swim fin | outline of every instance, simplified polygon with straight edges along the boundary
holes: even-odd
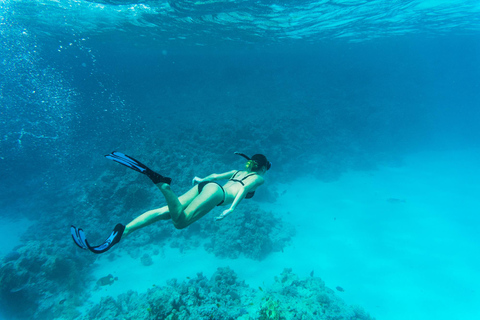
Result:
[[[136,171],[144,174],[151,179],[154,184],[162,183],[171,184],[172,179],[168,177],[165,177],[157,173],[150,169],[145,165],[133,158],[120,152],[115,151],[105,156],[108,159],[112,160],[128,167]]]
[[[95,246],[91,246],[88,242],[82,229],[77,228],[72,225],[71,230],[72,237],[76,245],[83,249],[88,250],[96,254],[103,253],[107,251],[117,243],[119,242],[122,236],[125,229],[125,226],[119,223],[115,227],[110,235],[101,245]]]
[[[77,246],[83,249],[87,249],[89,247],[87,247],[85,235],[82,229],[75,228],[72,224],[71,229],[71,234],[74,241]]]

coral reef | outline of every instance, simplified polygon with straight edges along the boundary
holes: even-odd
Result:
[[[205,245],[206,250],[215,254],[216,256],[230,258],[236,258],[242,255],[255,260],[261,260],[273,252],[282,250],[288,243],[291,238],[295,233],[294,227],[287,223],[283,222],[281,218],[268,211],[261,210],[257,205],[249,205],[248,207],[240,209],[219,224],[203,224],[203,228],[208,230],[210,240]]]
[[[324,282],[320,278],[311,276],[303,279],[300,278],[289,269],[284,269],[281,275],[275,278],[275,281],[271,288],[266,292],[265,301],[260,312],[260,319],[305,319],[346,320],[364,320],[373,319],[360,307],[346,305],[344,301],[337,296],[332,289],[326,287]]]
[[[88,268],[95,258],[93,257],[72,254],[72,250],[66,249],[61,242],[35,240],[26,242],[23,246],[17,248],[18,255],[16,259],[8,259],[0,267],[0,292],[1,310],[11,319],[22,318],[35,319],[51,319],[61,314],[77,315],[80,314],[74,308],[82,304],[82,298],[86,295],[84,284],[88,279]]]
[[[82,299],[88,295],[89,269],[98,257],[80,250],[72,243],[67,227],[76,209],[86,214],[78,218],[85,227],[87,234],[92,243],[103,240],[108,230],[105,222],[113,224],[122,220],[128,220],[122,210],[129,212],[152,205],[152,201],[140,196],[141,203],[115,207],[120,198],[109,199],[102,187],[104,177],[110,174],[104,173],[97,185],[77,189],[75,200],[79,205],[72,208],[59,205],[52,205],[52,210],[63,214],[46,215],[36,222],[27,233],[23,243],[3,258],[0,267],[0,290],[1,310],[11,318],[51,319],[60,314],[67,314],[71,317],[78,315],[76,308],[82,304]],[[238,208],[235,212],[220,223],[214,223],[208,216],[184,230],[176,230],[169,221],[162,221],[130,236],[106,255],[110,259],[115,259],[116,250],[124,250],[146,266],[153,264],[151,256],[159,253],[159,248],[166,245],[178,248],[181,252],[205,245],[206,250],[218,256],[229,258],[235,258],[242,255],[249,258],[259,260],[273,252],[282,250],[289,242],[294,233],[293,227],[281,219],[279,214],[263,211],[254,201]],[[102,211],[96,207],[102,201],[109,202],[112,207],[112,215],[107,217],[108,222],[101,218]],[[113,192],[121,192],[139,187],[120,183],[113,188]],[[102,230],[95,231],[94,226],[104,225]],[[222,310],[216,311],[221,319]],[[98,192],[97,197],[93,196],[92,192]],[[61,224],[62,228],[52,227]],[[72,186],[82,185],[78,183]]]
[[[132,234],[127,241],[122,241],[115,250],[126,250],[132,257],[137,258],[144,255],[139,248],[155,247],[168,245],[183,252],[203,245],[207,251],[219,257],[234,259],[243,256],[255,260],[261,260],[273,252],[282,251],[284,247],[288,245],[291,239],[295,234],[295,228],[290,224],[282,220],[281,215],[263,210],[254,203],[238,207],[236,211],[218,223],[213,222],[210,215],[196,222],[184,230],[176,230],[169,221],[161,221],[145,230]],[[147,257],[140,257],[145,265],[149,264]]]
[[[145,253],[141,258],[141,263],[145,266],[149,266],[153,264],[153,260],[152,260],[151,256]]]
[[[185,320],[189,319],[220,320],[228,319],[289,320],[311,319],[330,320],[374,320],[360,307],[346,305],[331,289],[327,288],[321,278],[313,277],[302,279],[287,269],[277,278],[271,288],[256,290],[252,289],[243,281],[239,281],[234,271],[229,268],[219,268],[209,280],[201,272],[194,278],[180,282],[175,279],[168,281],[165,287],[155,287],[142,294],[131,291],[121,295],[116,299],[109,297],[103,298],[100,303],[94,305],[82,319],[87,320],[105,320],[120,317],[127,319],[170,319]]]

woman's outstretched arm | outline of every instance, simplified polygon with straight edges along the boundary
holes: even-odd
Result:
[[[222,214],[217,217],[216,220],[220,220],[227,216],[229,214],[233,212],[241,201],[242,201],[249,192],[254,190],[260,186],[264,183],[264,181],[263,177],[259,176],[257,176],[255,180],[253,180],[250,182],[241,187],[241,188],[237,194],[229,209],[223,211]]]
[[[218,174],[215,173],[211,174],[204,178],[194,177],[192,183],[192,184],[199,183],[206,181],[213,181],[220,180],[229,179],[235,174],[236,170],[232,170],[224,173]]]

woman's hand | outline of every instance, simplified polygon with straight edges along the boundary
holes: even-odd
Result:
[[[196,176],[195,176],[192,181],[192,185],[195,185],[196,183],[200,183],[204,180],[200,178]]]
[[[217,221],[220,220],[221,220],[226,217],[226,216],[234,211],[233,209],[228,209],[224,211],[223,210],[222,214],[215,218]]]

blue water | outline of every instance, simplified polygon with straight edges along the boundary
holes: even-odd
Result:
[[[0,281],[11,285],[0,288],[2,313],[9,317],[49,319],[57,317],[74,318],[85,310],[79,301],[69,304],[74,294],[85,296],[89,291],[77,283],[102,275],[89,267],[95,258],[75,251],[68,232],[70,224],[80,224],[99,240],[118,221],[126,223],[141,212],[163,204],[163,200],[136,175],[108,163],[102,156],[116,149],[131,154],[174,178],[179,193],[187,188],[192,177],[239,168],[243,164],[232,152],[263,153],[274,163],[265,188],[254,201],[263,211],[281,203],[293,217],[275,207],[276,214],[297,227],[294,241],[331,243],[332,255],[319,257],[315,275],[337,282],[353,280],[352,271],[327,267],[335,249],[335,237],[369,246],[363,259],[358,259],[367,281],[373,280],[367,276],[381,259],[372,237],[345,227],[323,239],[293,218],[313,207],[328,216],[328,210],[337,210],[335,202],[322,204],[308,192],[292,197],[292,188],[303,188],[297,181],[314,180],[309,186],[321,196],[330,187],[342,186],[330,200],[343,194],[379,194],[397,209],[405,207],[404,217],[426,216],[433,223],[420,223],[453,235],[433,242],[434,231],[414,231],[413,244],[401,233],[395,250],[410,260],[413,246],[422,248],[420,262],[429,267],[445,261],[435,255],[427,259],[430,244],[437,249],[443,242],[449,250],[480,243],[475,227],[480,206],[476,179],[480,136],[480,2],[464,0],[396,1],[378,0],[272,1],[268,0],[146,1],[8,1],[0,1],[0,220],[9,239],[0,248],[2,257],[13,250],[22,253],[23,263],[2,262],[2,275],[18,270],[18,274]],[[360,304],[375,318],[398,319],[386,310],[401,298],[389,273],[408,273],[401,257],[402,264],[385,265],[389,286],[378,283],[378,297],[366,283],[362,301],[362,284],[357,282],[358,292],[344,295],[348,304]],[[444,282],[461,292],[465,302],[478,295],[473,270],[480,265],[462,250],[454,254],[458,263],[451,268],[459,279]],[[265,263],[277,272],[265,278],[245,272],[243,267],[256,265],[257,261],[231,261],[245,281],[257,284],[269,281],[290,263],[274,253]],[[55,288],[55,277],[47,277],[51,262],[71,282],[67,287],[48,291],[53,295],[65,297],[70,314],[36,290],[34,285]],[[374,234],[394,221],[386,220],[381,207],[370,204],[369,218],[376,220]],[[339,198],[339,203],[356,203],[339,209],[351,219],[362,211],[363,201]],[[201,258],[213,260],[193,266],[184,273],[204,272],[211,275],[217,262],[212,254]],[[477,318],[473,307],[452,304],[447,315],[454,318],[456,307],[464,320]],[[155,240],[147,230],[131,241],[154,251]],[[428,312],[405,303],[408,317],[427,319]],[[423,295],[412,287],[399,288],[404,297]],[[398,181],[388,174],[396,168],[411,179]],[[311,260],[295,264],[307,276]],[[54,264],[55,257],[65,257],[70,262]],[[416,196],[407,191],[425,185]],[[358,222],[362,230],[370,230],[371,224]],[[285,248],[287,256],[295,256],[293,247]],[[384,309],[372,303],[381,296]],[[430,278],[422,286],[437,287]],[[432,319],[443,319],[440,313],[430,313]],[[83,266],[77,273],[69,263]],[[447,268],[437,277],[449,277]],[[455,209],[454,202],[462,203],[461,210]],[[424,177],[429,168],[439,168]],[[421,271],[412,278],[423,279]],[[380,241],[393,241],[385,235]],[[381,180],[367,178],[377,174]],[[115,252],[123,255],[120,245]]]

